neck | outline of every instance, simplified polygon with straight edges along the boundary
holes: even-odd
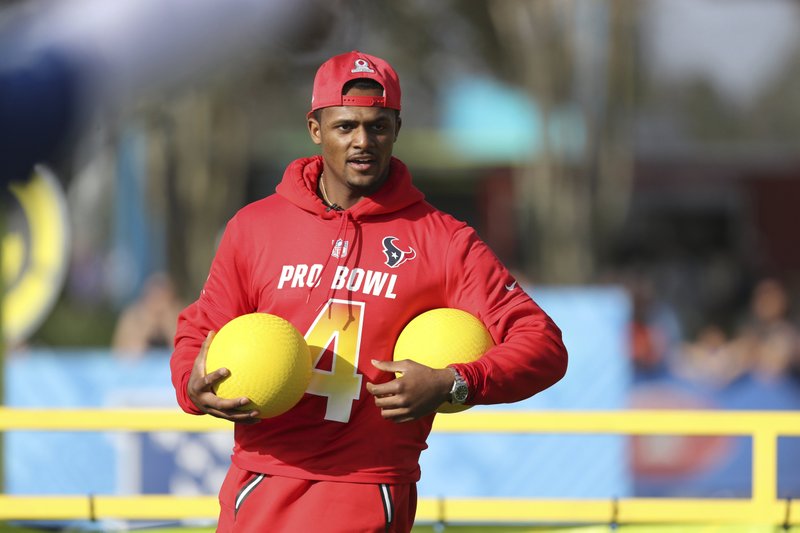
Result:
[[[366,197],[370,196],[376,192],[385,185],[388,180],[388,174],[378,183],[373,184],[369,189],[365,188],[356,188],[344,186],[339,188],[331,187],[331,181],[327,178],[323,172],[319,177],[317,194],[326,206],[333,209],[342,210],[350,208]]]
[[[318,195],[323,201],[326,205],[329,210],[335,210],[340,211],[344,209],[344,208],[336,203],[331,201],[328,196],[324,182],[324,172],[320,176],[318,187]]]

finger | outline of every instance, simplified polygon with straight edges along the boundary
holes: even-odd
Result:
[[[260,422],[260,418],[258,418],[259,413],[255,410],[248,410],[244,411],[238,410],[227,410],[209,409],[207,413],[218,418],[221,418],[233,422],[245,424],[254,424]]]
[[[213,372],[209,373],[204,376],[204,384],[208,387],[212,387],[212,386],[228,377],[230,373],[228,369],[223,367],[215,370]]]
[[[397,372],[402,370],[406,366],[401,364],[401,361],[382,361],[373,359],[372,362],[373,366],[380,370],[388,372]]]
[[[206,407],[205,411],[209,414],[233,421],[243,421],[252,418],[258,417],[259,413],[257,410],[246,407],[251,403],[249,399],[245,397],[230,399],[221,398],[212,393],[206,393],[202,396]]]
[[[384,395],[382,396],[376,396],[374,402],[377,407],[381,409],[394,409],[407,407],[405,401],[401,398],[395,395]]]
[[[247,397],[243,397],[232,399],[224,399],[214,395],[214,399],[209,406],[221,411],[237,411],[241,412],[244,407],[251,403]]]
[[[381,415],[384,419],[399,423],[410,421],[415,419],[410,415],[409,409],[404,408],[399,408],[395,409],[381,409]]]
[[[239,424],[248,425],[253,425],[257,424],[261,422],[261,419],[256,416],[258,415],[252,415],[248,418],[242,419],[233,419],[232,421]]]
[[[366,388],[369,393],[375,396],[381,394],[379,386],[369,382],[366,383]]]
[[[366,388],[369,393],[375,396],[385,396],[397,394],[401,390],[400,386],[396,383],[396,379],[388,382],[379,384],[375,384],[367,381]]]

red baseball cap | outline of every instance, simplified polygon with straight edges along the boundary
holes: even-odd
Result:
[[[380,58],[357,51],[353,51],[332,57],[318,68],[314,81],[310,114],[317,109],[336,106],[349,106],[382,107],[400,110],[401,94],[398,75],[389,63]],[[384,96],[348,96],[342,94],[342,89],[348,81],[365,78],[374,80],[382,85],[384,89]]]

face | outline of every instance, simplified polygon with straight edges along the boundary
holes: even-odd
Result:
[[[321,109],[319,122],[312,117],[308,119],[309,132],[314,143],[320,145],[324,162],[325,185],[339,196],[343,195],[355,200],[368,195],[378,190],[388,177],[391,155],[400,127],[400,120],[395,110],[377,107],[340,106]],[[351,89],[347,94],[352,95],[381,96],[382,91],[376,90]]]

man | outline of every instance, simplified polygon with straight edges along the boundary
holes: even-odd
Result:
[[[205,413],[235,422],[235,444],[230,471],[221,489],[219,531],[410,531],[414,520],[420,453],[425,447],[436,407],[445,402],[484,404],[520,401],[552,385],[565,374],[567,358],[559,329],[525,293],[471,228],[427,204],[403,163],[391,156],[400,128],[400,87],[396,72],[384,60],[355,51],[330,58],[317,71],[307,123],[312,141],[321,147],[321,155],[291,162],[275,194],[244,207],[228,224],[199,299],[184,310],[179,319],[172,370],[179,403],[188,413]],[[205,373],[205,354],[214,332],[234,317],[251,312],[270,312],[291,321],[304,334],[311,348],[315,366],[312,380],[301,403],[279,417],[259,420],[256,412],[241,412],[247,398],[223,400],[213,394],[212,385],[228,376],[227,368]],[[392,361],[393,345],[404,325],[424,311],[441,307],[461,308],[481,318],[497,344],[476,362],[436,370],[410,361]]]

